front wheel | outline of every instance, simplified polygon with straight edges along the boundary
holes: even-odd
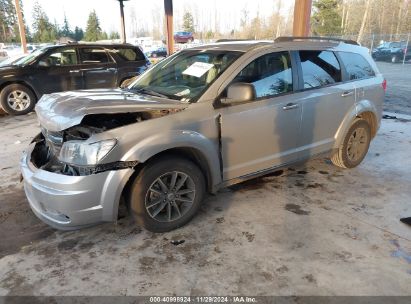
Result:
[[[334,165],[344,168],[352,168],[357,166],[361,163],[368,151],[371,139],[371,130],[368,122],[362,119],[356,119],[348,131],[340,147],[334,153],[331,158]]]
[[[1,91],[0,98],[1,105],[4,111],[11,115],[23,115],[28,113],[32,111],[34,107],[36,102],[36,98],[33,92],[27,87],[23,85],[19,84],[10,84]]]
[[[146,165],[140,172],[133,182],[131,186],[128,204],[137,223],[146,229],[153,232],[167,232],[182,226],[191,220],[199,208],[205,192],[205,180],[203,175],[199,168],[192,162],[181,158],[172,156],[160,158]]]
[[[399,56],[397,55],[393,55],[391,58],[391,62],[394,63],[398,63],[399,61]]]

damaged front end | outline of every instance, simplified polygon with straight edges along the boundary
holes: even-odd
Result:
[[[38,169],[70,176],[82,176],[100,173],[111,170],[117,170],[135,167],[139,161],[118,161],[107,163],[99,163],[110,151],[116,144],[116,140],[114,139],[93,143],[84,144],[92,135],[131,124],[138,123],[167,115],[180,111],[180,109],[172,109],[170,110],[156,110],[133,113],[93,114],[84,116],[80,124],[61,131],[50,131],[43,127],[41,129],[41,133],[36,136],[32,141],[35,145],[32,151],[30,161]]]

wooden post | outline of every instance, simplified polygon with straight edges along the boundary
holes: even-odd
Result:
[[[164,5],[166,21],[166,37],[167,49],[168,55],[171,55],[174,51],[174,45],[173,24],[173,4],[172,0],[164,0]]]
[[[124,11],[124,7],[123,0],[119,0],[120,7],[120,11],[121,27],[121,39],[122,43],[126,43],[126,35],[125,26]]]
[[[15,0],[15,4],[18,21],[19,30],[21,42],[21,45],[24,53],[27,53],[27,47],[25,30],[22,16],[20,6],[19,0]]]
[[[310,31],[310,21],[312,4],[312,0],[295,0],[294,12],[293,31],[293,36],[306,37],[309,35]]]

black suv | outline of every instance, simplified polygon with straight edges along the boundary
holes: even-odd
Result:
[[[73,43],[64,45],[50,46],[37,50],[8,66],[0,67],[0,100],[2,108],[8,113],[14,115],[26,114],[34,108],[36,102],[43,94],[71,90],[106,88],[112,88],[120,86],[123,82],[144,72],[151,63],[138,47],[127,44],[81,44]]]
[[[409,46],[407,49],[407,42],[403,41],[399,42],[387,42],[383,43],[377,47],[372,51],[372,56],[374,60],[379,61],[390,61],[394,63],[402,62],[405,54],[405,61],[411,59],[411,49]]]

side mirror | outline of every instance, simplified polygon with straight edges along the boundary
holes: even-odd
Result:
[[[227,98],[225,98],[221,99],[221,103],[224,104],[242,103],[254,100],[256,98],[256,94],[254,85],[249,83],[237,82],[239,83],[234,83],[228,86],[227,91]]]

